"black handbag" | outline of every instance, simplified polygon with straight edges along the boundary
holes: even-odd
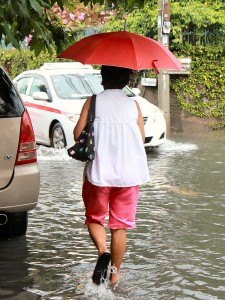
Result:
[[[94,127],[95,111],[96,95],[93,95],[91,100],[90,107],[88,113],[88,120],[86,125],[77,140],[75,144],[75,145],[68,149],[67,148],[68,155],[74,159],[85,162],[86,161],[92,161],[95,157],[95,152],[94,131]]]

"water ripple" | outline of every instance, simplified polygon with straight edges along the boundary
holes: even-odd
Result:
[[[213,139],[206,143],[202,137],[188,142],[172,140],[154,151],[147,151],[148,164],[151,177],[151,181],[141,187],[137,211],[137,228],[127,231],[127,247],[121,272],[119,285],[114,289],[107,280],[105,285],[97,287],[90,281],[97,257],[97,252],[90,239],[84,222],[85,218],[81,192],[83,168],[84,164],[68,158],[66,150],[56,150],[46,147],[38,146],[38,159],[41,176],[41,187],[38,207],[29,213],[29,225],[26,237],[1,242],[0,250],[1,266],[0,275],[1,281],[0,298],[6,295],[10,300],[16,294],[18,299],[59,300],[89,299],[110,300],[167,300],[202,299],[207,300],[224,299],[225,288],[224,223],[225,218],[224,191],[224,143]]]

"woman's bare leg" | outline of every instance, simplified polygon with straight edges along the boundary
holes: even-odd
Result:
[[[99,258],[98,259],[92,276],[92,280],[95,284],[99,285],[104,282],[107,277],[108,266],[111,259],[111,254],[107,251],[106,238],[106,233],[105,229],[102,225],[95,223],[90,223],[92,224],[88,224],[88,226],[89,234],[92,240],[98,251]]]
[[[112,266],[116,268],[116,272],[111,272],[110,279],[113,284],[117,283],[119,278],[118,279],[118,274],[120,270],[120,268],[124,255],[126,247],[126,229],[110,229],[111,231],[111,262]]]
[[[106,237],[106,233],[105,228],[101,225],[97,223],[90,223],[89,225],[88,223],[88,228],[89,234],[92,240],[98,251],[99,256],[105,252],[107,252]]]

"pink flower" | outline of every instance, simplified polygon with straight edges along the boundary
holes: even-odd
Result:
[[[66,17],[66,11],[63,11],[61,15],[63,19],[64,18]]]
[[[33,36],[29,34],[29,36],[25,38],[25,45],[28,46],[30,41],[31,41]]]
[[[74,14],[70,13],[69,15],[70,19],[74,20],[75,16]]]
[[[78,19],[81,21],[84,20],[85,13],[80,13],[82,14],[78,15]]]

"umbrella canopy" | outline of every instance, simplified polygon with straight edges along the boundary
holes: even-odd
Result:
[[[158,73],[158,69],[181,70],[182,65],[178,59],[162,44],[150,38],[129,32],[125,31],[120,31],[118,32],[111,32],[96,34],[86,37],[75,43],[61,53],[57,58],[65,58],[74,60],[86,64],[96,64],[129,68],[134,70],[153,69]]]

